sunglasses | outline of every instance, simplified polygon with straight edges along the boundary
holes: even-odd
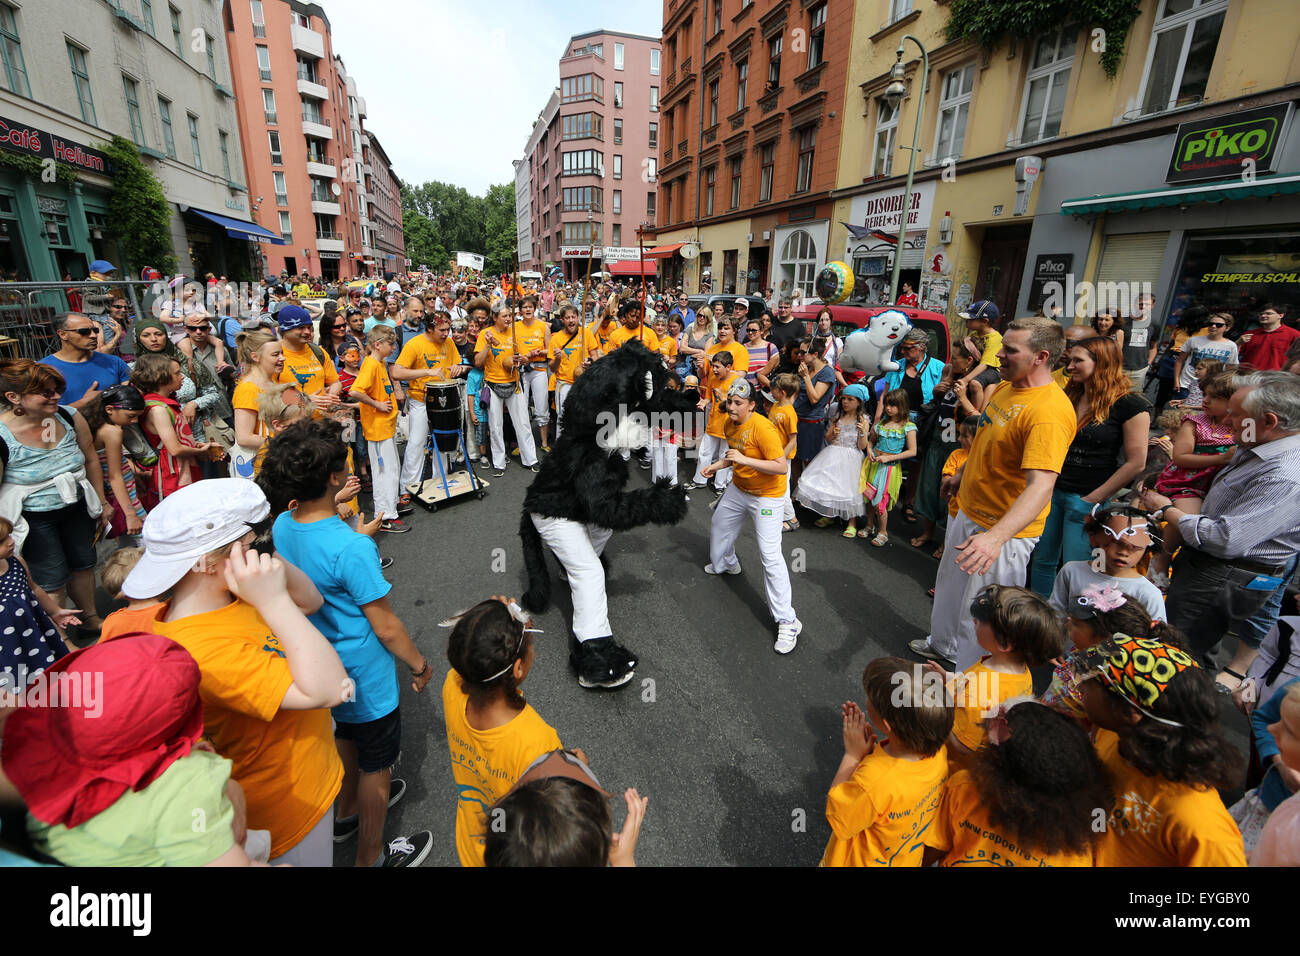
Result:
[[[189,331],[207,331],[208,327],[207,325],[186,325],[185,328]]]
[[[69,328],[65,328],[64,331],[81,335],[95,335],[99,334],[100,330],[97,326],[87,326],[89,327]]]
[[[1225,328],[1227,327],[1226,323],[1208,323],[1207,328]]]

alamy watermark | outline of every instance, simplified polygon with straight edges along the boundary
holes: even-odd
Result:
[[[21,663],[14,669],[0,672],[0,693],[8,706],[33,708],[56,708],[81,709],[86,718],[98,718],[102,715],[104,675],[98,671],[57,672],[52,675],[42,669],[28,676],[34,670]]]

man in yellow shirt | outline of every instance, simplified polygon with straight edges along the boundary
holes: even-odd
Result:
[[[515,346],[519,355],[527,361],[520,370],[527,405],[531,405],[534,423],[539,427],[542,451],[549,452],[549,371],[547,362],[550,337],[549,327],[537,318],[538,298],[531,294],[524,297],[520,304],[520,317],[514,324]]]
[[[1023,586],[1029,559],[1043,529],[1054,485],[1076,431],[1076,416],[1072,403],[1051,379],[1051,370],[1065,345],[1063,329],[1053,318],[1035,317],[1014,320],[1009,327],[999,354],[1003,382],[995,388],[985,408],[966,464],[953,476],[944,480],[942,490],[956,492],[960,511],[949,524],[936,584],[929,636],[909,643],[910,650],[928,659],[953,661],[963,672],[982,656],[969,608],[975,595],[987,584]]]
[[[794,650],[802,626],[792,606],[789,573],[781,550],[783,499],[787,485],[788,464],[783,443],[775,427],[766,418],[754,412],[756,396],[752,387],[743,378],[735,377],[727,390],[725,430],[727,449],[721,459],[706,465],[702,470],[705,479],[727,470],[734,473],[714,511],[710,531],[710,563],[703,568],[707,574],[741,574],[741,568],[733,547],[746,517],[752,519],[763,569],[767,606],[777,624],[776,653],[787,654]]]
[[[634,299],[629,299],[620,304],[619,315],[622,324],[609,335],[607,352],[612,351],[633,340],[639,341],[652,352],[659,352],[659,340],[653,329],[646,327],[643,322],[644,309],[642,303]]]
[[[600,356],[600,344],[591,329],[582,326],[575,306],[567,304],[559,308],[563,329],[551,336],[549,345],[550,367],[555,376],[556,438],[560,436],[564,403],[577,377],[590,363]]]
[[[314,403],[318,412],[328,411],[337,405],[342,387],[334,363],[313,340],[313,324],[310,314],[300,306],[290,304],[282,307],[276,315],[281,334],[284,362],[278,381],[283,384],[293,384]]]
[[[438,311],[424,316],[424,333],[408,340],[397,359],[388,369],[394,381],[408,381],[408,438],[399,481],[399,505],[410,504],[409,488],[417,483],[422,473],[429,426],[425,401],[427,383],[431,381],[449,381],[461,375],[467,368],[461,361],[460,352],[450,337],[451,321],[446,311]]]

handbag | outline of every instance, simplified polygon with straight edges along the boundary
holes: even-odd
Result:
[[[228,450],[230,462],[230,477],[235,478],[245,478],[251,480],[254,476],[254,463],[260,448],[249,448],[233,443]]]

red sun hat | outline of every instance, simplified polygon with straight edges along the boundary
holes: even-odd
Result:
[[[190,754],[203,732],[202,704],[198,691],[201,671],[186,649],[166,637],[136,633],[66,655],[43,672],[47,706],[22,705],[12,712],[5,726],[0,762],[33,816],[48,824],[75,828],[108,808],[129,790],[139,791],[160,777],[175,761]],[[80,687],[80,704],[71,707],[59,688]],[[26,688],[30,699],[33,683]]]

